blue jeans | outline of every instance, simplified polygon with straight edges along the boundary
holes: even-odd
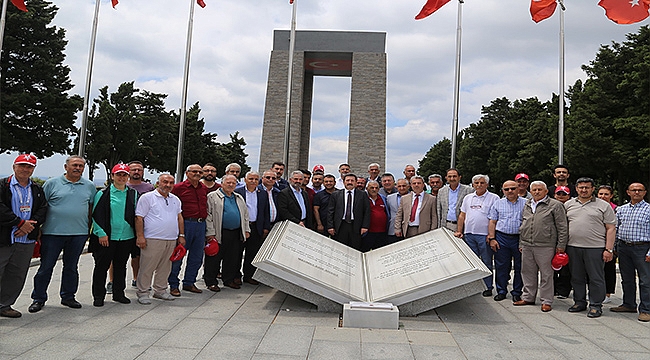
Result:
[[[195,284],[198,272],[203,263],[203,257],[204,251],[206,226],[205,222],[199,222],[184,220],[184,230],[186,243],[185,247],[187,250],[187,262],[183,282],[183,286],[191,286]],[[183,259],[172,262],[172,269],[168,278],[170,288],[175,289],[179,288],[179,274]]]
[[[483,262],[488,268],[491,272],[493,269],[493,253],[491,249],[487,244],[486,240],[487,236],[485,235],[479,235],[468,233],[464,234],[464,240],[466,243],[472,250]],[[493,290],[493,276],[491,275],[487,276],[483,279],[488,290]]]
[[[74,299],[78,288],[79,279],[78,266],[78,261],[89,235],[85,234],[83,235],[42,235],[40,253],[41,251],[41,264],[34,278],[34,286],[31,298],[36,302],[45,303],[48,298],[47,291],[55,265],[62,250],[63,252],[63,268],[60,289],[60,296],[62,300]]]
[[[637,308],[636,295],[636,287],[635,270],[638,275],[639,283],[639,292],[640,304],[638,307],[638,312],[650,313],[650,263],[645,261],[645,257],[650,247],[650,243],[646,243],[642,245],[630,245],[620,242],[617,247],[618,253],[619,268],[622,280],[623,298],[623,305],[627,307]]]
[[[494,254],[494,258],[496,278],[496,286],[498,294],[507,294],[507,287],[514,259],[514,270],[513,289],[510,295],[517,296],[521,296],[523,287],[523,282],[521,276],[521,253],[519,250],[519,235],[511,235],[503,233],[497,231],[495,235],[500,248]]]

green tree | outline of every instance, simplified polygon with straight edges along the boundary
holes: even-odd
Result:
[[[58,10],[56,6],[44,0],[31,0],[28,5],[30,11],[25,13],[12,6],[8,6],[1,64],[2,70],[0,120],[0,151],[32,152],[39,157],[47,157],[57,153],[64,153],[68,151],[71,143],[71,136],[74,132],[75,113],[81,109],[82,101],[78,95],[71,96],[67,93],[73,86],[69,78],[70,68],[63,64],[65,58],[64,51],[66,45],[65,30],[50,25]]]
[[[432,146],[418,163],[418,174],[426,178],[434,173],[441,174],[444,178],[446,170],[450,167],[451,151],[451,139],[444,138]],[[457,138],[457,143],[461,143],[461,137],[460,134]]]

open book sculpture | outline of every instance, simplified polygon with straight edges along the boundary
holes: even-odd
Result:
[[[319,311],[341,312],[342,304],[352,301],[377,302],[388,302],[398,306],[402,315],[415,315],[463,298],[482,292],[484,288],[482,278],[491,274],[489,270],[464,242],[456,237],[447,229],[437,229],[378,249],[363,253],[286,220],[275,225],[252,263],[257,267],[254,279],[293,296],[317,305]]]

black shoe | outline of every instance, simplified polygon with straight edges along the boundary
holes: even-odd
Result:
[[[35,301],[29,306],[28,311],[31,313],[35,313],[39,311],[44,307],[45,303]]]
[[[483,291],[482,294],[483,297],[491,297],[493,293],[492,290],[488,290],[490,289]]]
[[[75,309],[78,309],[82,307],[82,305],[77,301],[73,298],[69,298],[71,299],[62,299],[61,302],[62,305]]]
[[[502,294],[500,293],[495,296],[494,295],[494,300],[497,301],[501,301],[505,299],[506,299],[506,294]]]
[[[95,299],[93,302],[93,306],[97,307],[101,307],[104,306],[104,299]]]
[[[521,298],[521,296],[515,295],[514,295],[513,294],[512,299],[513,303],[516,302],[523,300]]]
[[[131,303],[130,299],[124,296],[120,297],[115,297],[114,296],[113,301],[118,302],[124,304],[129,304]]]
[[[597,308],[590,308],[589,313],[588,311],[587,317],[592,318],[596,318],[601,316],[602,314],[602,310]]]
[[[574,312],[581,312],[586,310],[586,306],[584,305],[573,304],[568,310],[568,311],[573,313]]]

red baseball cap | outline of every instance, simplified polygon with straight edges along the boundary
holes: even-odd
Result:
[[[565,192],[563,193],[569,194],[571,193],[570,189],[566,186],[557,186],[554,192],[556,194],[560,192]]]
[[[527,174],[523,173],[520,173],[515,176],[515,181],[519,180],[520,179],[524,178],[529,181],[529,176]]]
[[[116,174],[120,172],[123,172],[129,174],[130,170],[129,166],[125,164],[121,163],[117,164],[112,168],[111,174]]]
[[[170,258],[170,261],[177,261],[183,259],[186,253],[187,252],[185,248],[182,244],[178,244],[173,251],[173,252]]]
[[[14,160],[14,164],[25,164],[30,165],[35,167],[36,165],[37,160],[35,156],[30,154],[21,154]]]
[[[552,260],[551,264],[554,271],[559,271],[562,267],[567,265],[569,261],[569,256],[565,253],[556,253]]]
[[[324,166],[320,164],[316,164],[318,165],[315,165],[312,171],[313,172],[318,172],[316,171],[324,172]]]

